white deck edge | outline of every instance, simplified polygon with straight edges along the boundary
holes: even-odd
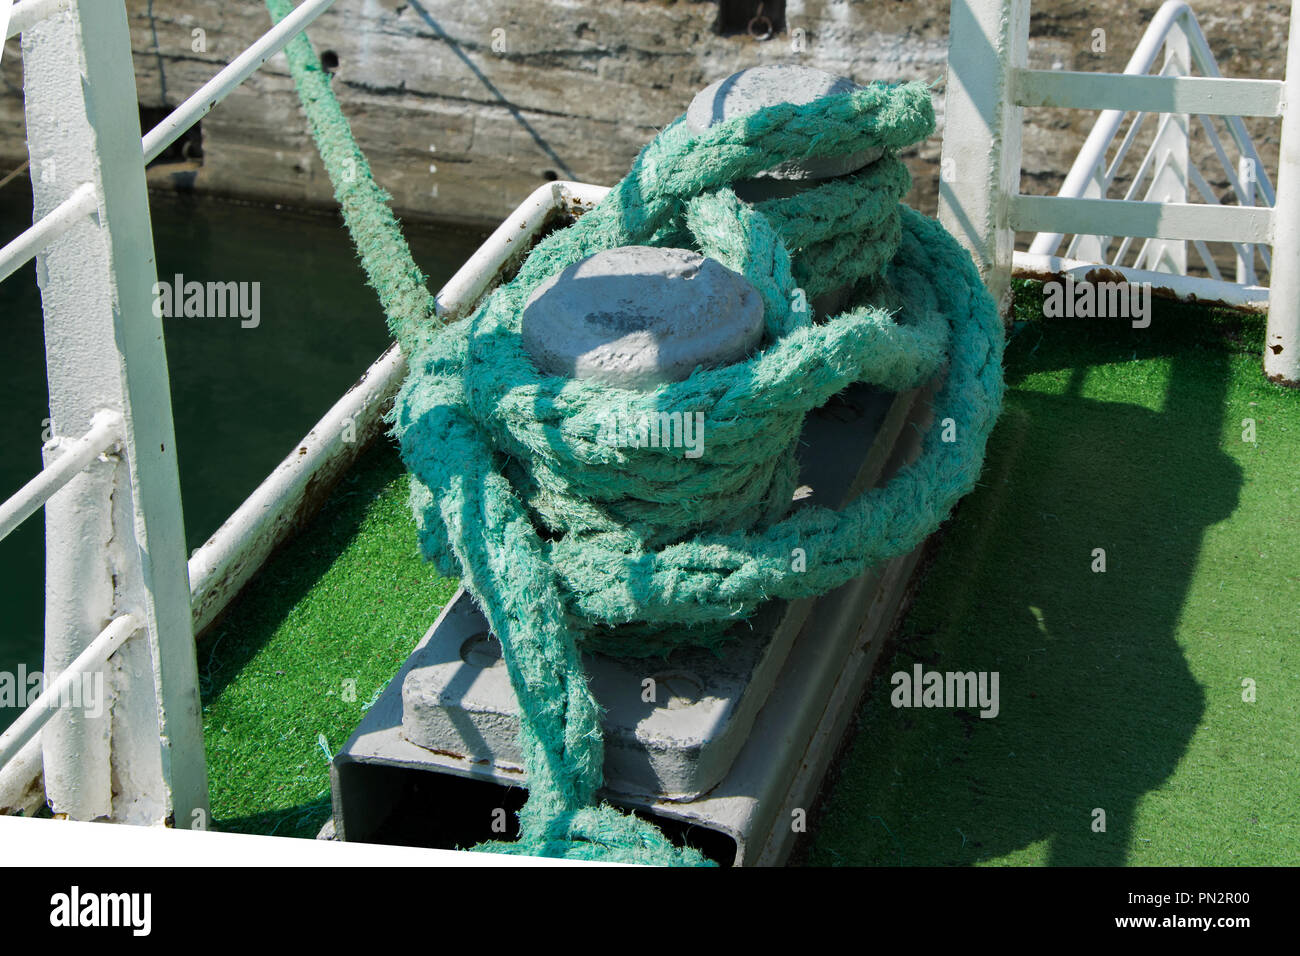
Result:
[[[1133,284],[1151,283],[1153,292],[1187,303],[1216,304],[1254,312],[1267,312],[1270,292],[1267,287],[1240,284],[1206,278],[1087,262],[1056,256],[1016,251],[1013,257],[1013,273],[1016,277],[1048,279],[1069,274],[1077,281],[1116,281],[1116,275]]]

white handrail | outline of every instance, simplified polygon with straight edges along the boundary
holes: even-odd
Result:
[[[1172,75],[1132,74],[1107,74],[1058,70],[1018,70],[1016,76],[1018,106],[1114,110],[1124,112],[1214,113],[1225,108],[1232,110],[1231,115],[1275,118],[1281,115],[1284,87],[1283,81]]]
[[[141,139],[145,164],[153,161],[191,127],[316,19],[333,5],[336,0],[307,0],[254,42]],[[14,6],[6,36],[14,36],[43,19],[70,7],[71,0],[26,0]],[[1,280],[14,270],[0,274]],[[25,263],[25,259],[18,262],[15,269]]]
[[[6,40],[17,35],[38,22],[70,8],[72,0],[22,0],[12,6],[10,20],[7,28],[4,32]]]
[[[144,163],[151,162],[312,22],[329,8],[336,0],[307,0],[244,51],[141,139]],[[97,203],[93,184],[85,183],[61,204],[0,250],[0,282],[12,274],[41,252],[48,244],[85,216],[95,211]],[[28,0],[14,7],[11,35],[69,6],[70,0]]]
[[[146,164],[156,158],[197,121],[205,115],[333,4],[336,0],[307,0],[246,49],[146,135],[141,140]],[[6,32],[6,38],[17,35],[34,24],[70,7],[72,0],[23,0],[12,7],[11,19]]]
[[[1098,163],[1121,126],[1126,114],[1123,110],[1106,110],[1101,113],[1085,141],[1058,194],[1064,196],[1081,196]],[[1123,71],[1126,75],[1148,72],[1176,19],[1191,9],[1180,0],[1167,0],[1156,13]],[[1039,234],[1030,245],[1029,252],[1035,254],[1052,254],[1064,238],[1064,233]]]
[[[65,200],[0,250],[0,282],[7,278],[46,248],[50,243],[97,209],[98,204],[96,191],[93,183],[84,183],[71,193]]]
[[[114,619],[34,702],[30,704],[13,724],[0,737],[0,769],[22,749],[26,743],[42,729],[59,709],[63,700],[67,699],[73,683],[83,674],[93,672],[103,667],[107,661],[140,626],[132,614],[124,614]]]
[[[205,115],[334,3],[334,0],[307,0],[246,49],[167,117],[143,137],[142,144],[145,162],[150,163],[197,121]]]
[[[1180,0],[1168,0],[1158,11],[1129,62],[1126,74],[1147,73],[1161,48],[1166,53],[1160,79],[1130,77],[1135,93],[1132,97],[1120,88],[1124,78],[1101,72],[1088,78],[1105,96],[1092,101],[1056,79],[1028,69],[1029,0],[952,0],[938,220],[966,247],[1000,308],[1008,307],[1011,271],[1025,259],[1014,250],[1016,229],[1039,232],[1025,256],[1054,255],[1066,232],[1074,235],[1066,255],[1112,270],[1122,265],[1135,236],[1145,238],[1134,264],[1152,266],[1170,275],[1163,288],[1183,284],[1188,241],[1209,264],[1208,242],[1232,242],[1237,248],[1239,277],[1250,280],[1256,247],[1273,246],[1263,371],[1275,382],[1300,386],[1300,94],[1300,0],[1292,0],[1285,80],[1225,84],[1190,6]],[[1162,125],[1123,201],[1105,199],[1119,165],[1106,163],[1107,152],[1129,110],[1103,110],[1056,197],[1020,194],[1023,105],[1051,101],[1088,109],[1094,103],[1138,107],[1134,124],[1144,119],[1144,110],[1162,112]],[[1187,203],[1189,184],[1204,194],[1203,183],[1189,171],[1190,113],[1166,110],[1175,103],[1208,109],[1197,113],[1215,141],[1221,139],[1204,115],[1221,115],[1240,153],[1241,169],[1251,168],[1248,187],[1257,187],[1267,204],[1258,206],[1233,163],[1223,163],[1239,204]],[[1237,111],[1240,107],[1281,114],[1282,133],[1276,194]],[[1111,237],[1124,236],[1119,255],[1106,262]],[[1180,80],[1196,66],[1213,82]],[[1215,149],[1221,163],[1228,156],[1221,141]],[[1244,92],[1253,99],[1245,107],[1234,99]],[[1047,96],[1035,91],[1036,82],[1051,88]],[[1144,202],[1131,200],[1145,184]],[[1149,185],[1142,179],[1156,158]]]
[[[1152,89],[1164,86],[1171,90],[1222,89],[1250,90],[1258,94],[1252,103],[1231,108],[1260,111],[1272,115],[1279,111],[1284,81],[1224,80],[1193,10],[1184,0],[1166,0],[1148,26],[1121,75],[1092,77],[1095,82],[1109,83],[1119,90],[1120,76],[1128,76],[1130,84],[1140,75]],[[1109,109],[1101,112],[1058,192],[1061,197],[1082,197],[1130,110]],[[1202,77],[1146,77],[1169,34],[1180,26],[1190,48],[1191,61],[1206,75]],[[1222,114],[1232,138],[1244,158],[1253,162],[1261,193],[1267,206],[1274,203],[1274,192],[1259,156],[1239,115]],[[1232,164],[1228,162],[1219,139],[1203,113],[1195,109],[1178,110],[1171,106],[1172,111],[1197,112],[1225,168],[1227,177],[1239,199],[1244,195]],[[1065,236],[1065,232],[1043,232],[1035,236],[1027,250],[1032,254],[1053,255]],[[1106,171],[1103,188],[1108,187],[1122,156],[1118,156]],[[1133,121],[1134,126],[1141,122],[1143,115],[1140,111]],[[1126,137],[1123,152],[1131,145]],[[1047,76],[1050,82],[1063,82]],[[1270,256],[1264,250],[1266,265]],[[1038,74],[1046,71],[1023,71]],[[1216,87],[1216,83],[1233,85]]]
[[[0,539],[7,537],[13,530],[34,513],[99,455],[114,447],[123,438],[123,420],[121,414],[105,410],[95,414],[90,430],[73,444],[53,463],[43,470],[0,506]]]
[[[1100,236],[1104,230],[1131,237],[1189,241],[1208,236],[1213,241],[1230,241],[1254,244],[1272,242],[1273,210],[1267,207],[1233,206],[1168,202],[1030,195],[1016,195],[1009,200],[1009,224],[1015,230],[1032,231],[1063,223],[1068,233]]]
[[[0,775],[8,793],[41,763],[31,759],[36,748],[44,747],[47,796],[70,812],[98,815],[97,800],[114,819],[203,827],[208,805],[193,644],[193,613],[181,535],[181,514],[161,329],[150,330],[146,292],[154,270],[143,168],[333,4],[333,0],[306,0],[215,75],[154,129],[142,136],[132,120],[135,103],[125,8],[102,0],[25,0],[12,8],[12,21],[0,28],[5,37],[27,31],[24,57],[61,56],[68,41],[80,47],[81,69],[45,70],[24,90],[28,117],[58,118],[37,128],[57,128],[56,152],[99,151],[92,179],[65,196],[41,181],[34,183],[38,206],[53,209],[0,251],[0,280],[40,253],[74,262],[83,256],[95,296],[78,298],[55,285],[45,289],[45,320],[117,351],[117,360],[84,374],[47,345],[53,416],[81,421],[86,407],[121,410],[96,413],[89,430],[0,508],[0,538],[50,500],[65,546],[75,539],[78,526],[100,523],[117,510],[104,488],[95,488],[93,512],[81,515],[54,494],[117,442],[131,458],[129,493],[123,496],[132,513],[128,536],[139,544],[89,576],[113,573],[112,597],[87,616],[93,621],[114,617],[116,606],[134,607],[133,615],[120,615],[100,634],[50,614],[77,596],[80,570],[64,575],[53,598],[47,593],[47,651],[83,647],[57,682],[0,738]],[[78,674],[101,666],[121,648],[127,672],[153,678],[154,705],[132,699],[121,718],[114,712],[110,769],[106,740],[97,741],[91,760],[57,740],[54,754],[42,731]],[[115,789],[83,799],[85,782],[102,783],[120,765],[132,777],[119,815]],[[97,213],[99,230],[88,236],[70,230],[85,217]],[[162,402],[161,413],[133,417],[132,407]],[[58,795],[49,789],[51,760],[57,770]],[[137,644],[125,643],[137,631],[148,638]]]
[[[81,421],[86,407],[120,409],[93,417],[89,430],[0,508],[0,538],[49,501],[66,546],[81,524],[101,523],[119,508],[97,487],[92,513],[80,514],[55,493],[118,441],[131,459],[129,493],[122,497],[133,514],[123,534],[139,543],[88,575],[98,585],[101,572],[115,575],[111,598],[89,615],[91,620],[109,619],[119,605],[137,609],[134,618],[120,617],[100,635],[51,614],[76,596],[83,573],[75,566],[47,600],[47,657],[55,630],[57,648],[84,648],[57,685],[39,699],[0,740],[0,771],[8,795],[40,766],[39,750],[43,745],[48,798],[73,813],[96,813],[102,793],[83,800],[82,785],[104,781],[108,740],[97,741],[91,760],[57,740],[54,754],[41,731],[76,673],[102,664],[121,647],[127,672],[153,681],[154,705],[131,698],[121,718],[114,712],[111,760],[131,777],[118,810],[116,789],[106,795],[110,819],[203,827],[208,805],[193,645],[193,612],[186,573],[170,411],[160,327],[151,331],[146,297],[154,268],[144,180],[144,167],[333,4],[333,0],[306,0],[214,76],[155,128],[142,137],[132,121],[135,101],[126,12],[119,0],[24,0],[12,8],[13,20],[0,28],[5,37],[25,32],[24,57],[62,56],[69,42],[80,46],[81,69],[41,70],[37,81],[24,85],[27,115],[58,120],[34,126],[59,131],[52,147],[81,157],[87,149],[99,152],[92,179],[65,196],[43,181],[33,182],[39,207],[53,209],[0,251],[0,280],[40,253],[73,262],[84,256],[93,296],[78,298],[55,284],[44,290],[45,321],[117,351],[116,360],[84,374],[47,345],[53,417]],[[86,236],[71,227],[96,213],[99,229]],[[162,411],[134,417],[131,408],[160,402]],[[51,792],[50,762],[64,771]],[[148,640],[121,646],[137,630]]]

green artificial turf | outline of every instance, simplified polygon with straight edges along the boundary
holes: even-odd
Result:
[[[1300,395],[1268,384],[1260,374],[1261,321],[1208,310],[1164,306],[1145,331],[1103,321],[1019,322],[1008,350],[1008,396],[980,485],[946,527],[895,645],[888,651],[802,854],[816,864],[1300,863],[1300,788],[1295,703],[1300,686],[1300,471]],[[329,817],[328,763],[456,588],[417,557],[401,465],[386,439],[364,457],[312,524],[274,558],[199,649],[213,814],[219,828],[310,838]],[[987,721],[972,711],[893,709],[888,676],[918,662],[927,669],[999,671],[1001,713]],[[1037,313],[1035,289],[1020,287],[1021,315]],[[1106,549],[1107,572],[1090,571],[1095,547]],[[1243,702],[1241,681],[1255,680],[1257,701]],[[1241,440],[1245,417],[1256,422],[1255,443]],[[1106,832],[1092,831],[1096,807],[1106,811]]]
[[[826,789],[805,859],[819,865],[1124,864],[1180,865],[1293,864],[1300,862],[1300,788],[1297,704],[1300,692],[1300,393],[1269,384],[1260,370],[1263,321],[1214,310],[1163,305],[1147,330],[1112,320],[1020,321],[1008,349],[1006,408],[993,436],[982,481],[949,522],[892,646],[885,651],[846,752]],[[927,670],[1000,672],[1000,714],[984,720],[974,710],[894,708],[891,676],[918,663]],[[1041,315],[1037,286],[1019,287],[1017,317]],[[1106,572],[1092,571],[1094,548],[1105,548]],[[1254,681],[1255,702],[1242,700],[1246,678]],[[1254,441],[1243,440],[1245,418],[1255,421]],[[1095,829],[1098,808],[1105,813],[1105,832]]]
[[[330,816],[329,763],[458,586],[457,581],[441,579],[418,556],[408,503],[406,474],[390,441],[381,439],[338,486],[317,518],[270,561],[198,650],[213,824],[218,829],[304,837],[314,836]]]

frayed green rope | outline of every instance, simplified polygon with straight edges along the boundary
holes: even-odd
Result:
[[[335,197],[370,284],[378,295],[390,330],[405,355],[409,353],[421,335],[429,335],[436,326],[434,296],[428,291],[426,275],[418,268],[388,203],[392,197],[375,182],[366,157],[356,141],[332,91],[331,82],[305,32],[293,37],[284,50],[319,155],[332,182]],[[292,0],[264,0],[273,22],[278,23],[293,11]]]
[[[627,175],[594,210],[535,246],[513,280],[495,291],[470,319],[437,330],[433,302],[305,36],[286,49],[309,123],[371,283],[411,369],[393,410],[394,429],[412,477],[412,503],[422,549],[445,574],[460,574],[498,636],[521,712],[521,746],[531,794],[520,814],[520,841],[479,850],[643,863],[703,864],[700,853],[676,847],[649,823],[597,802],[604,758],[600,714],[580,663],[579,644],[629,656],[663,654],[680,645],[714,646],[765,600],[818,595],[919,544],[974,485],[1002,396],[1003,325],[969,257],[940,226],[898,204],[911,182],[894,152],[925,137],[934,129],[929,93],[922,85],[875,85],[801,106],[776,105],[693,136],[679,119],[646,146]],[[540,375],[523,350],[519,324],[527,298],[548,276],[596,252],[625,244],[689,244],[750,279],[763,298],[767,336],[762,351],[741,363],[697,372],[649,393]],[[855,381],[900,391],[931,381],[947,364],[946,382],[935,400],[935,420],[917,461],[840,511],[808,507],[787,516],[797,471],[797,442],[806,414]],[[786,160],[883,147],[887,155],[862,172],[788,199],[751,206],[737,199],[729,185]],[[707,452],[693,459],[682,448],[630,447],[608,440],[608,423],[703,413]],[[814,318],[807,300],[839,286],[856,286],[852,307],[840,315]],[[276,20],[291,10],[288,0],[266,0]]]

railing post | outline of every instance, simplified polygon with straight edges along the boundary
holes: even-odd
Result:
[[[1256,205],[1257,180],[1258,172],[1254,160],[1243,155],[1238,160],[1238,179],[1242,188],[1241,205],[1250,206]],[[1258,281],[1255,266],[1255,252],[1256,248],[1254,244],[1243,244],[1237,247],[1236,262],[1236,283],[1246,285],[1256,285]]]
[[[1070,257],[1090,262],[1102,263],[1106,261],[1111,240],[1109,236],[1083,234],[1076,235],[1067,252]],[[1105,198],[1106,192],[1105,174],[1106,170],[1106,158],[1103,152],[1094,168],[1082,193],[1082,198]]]
[[[1013,70],[1027,66],[1029,0],[952,0],[938,219],[970,251],[985,283],[1003,310],[1008,306],[1014,235],[1009,223],[1009,198],[1019,192],[1022,109],[1014,103]]]
[[[1300,25],[1297,21],[1300,11],[1293,1],[1289,31],[1286,72],[1286,105],[1283,117],[1279,155],[1279,168],[1273,219],[1274,232],[1272,261],[1270,269],[1270,300],[1263,362],[1265,374],[1273,381],[1295,386],[1300,384]]]
[[[113,569],[107,557],[114,535],[111,507],[117,468],[112,461],[96,460],[50,499],[45,506],[46,552],[46,590],[44,668],[47,688],[102,631],[113,617],[114,593]],[[41,732],[46,800],[52,810],[77,820],[109,819],[113,814],[111,735],[111,686],[105,672],[83,676],[79,706],[61,708]],[[48,468],[71,440],[56,438],[47,444],[42,453]]]
[[[1186,114],[1170,114],[1158,127],[1157,138],[1152,147],[1156,156],[1156,164],[1146,200],[1163,203],[1186,203],[1188,198],[1188,172],[1190,161],[1189,135],[1191,118]],[[1139,267],[1182,275],[1187,275],[1187,243],[1183,240],[1152,239],[1145,248],[1145,263],[1139,262]],[[1190,75],[1191,55],[1190,42],[1186,31],[1185,14],[1174,21],[1165,40],[1162,75],[1185,76]]]
[[[78,0],[70,9],[23,31],[25,106],[36,217],[55,207],[85,182],[96,186],[98,212],[56,238],[36,260],[46,325],[46,351],[52,427],[56,435],[84,434],[95,412],[108,409],[122,415],[124,440],[113,496],[81,501],[74,509],[68,495],[51,499],[52,547],[60,547],[80,529],[85,538],[99,540],[106,525],[112,532],[100,554],[115,580],[112,614],[130,614],[141,626],[106,665],[105,690],[116,695],[108,747],[114,789],[109,820],[134,823],[171,823],[186,828],[207,823],[206,777],[170,395],[161,324],[151,308],[156,275],[128,27],[124,3]],[[73,554],[54,562],[47,585],[47,607],[71,607],[99,588]],[[78,775],[76,756],[63,750],[57,732],[42,742],[54,751],[45,756],[69,771],[68,792],[97,793],[99,769]],[[97,814],[103,805],[77,797],[68,806]]]

